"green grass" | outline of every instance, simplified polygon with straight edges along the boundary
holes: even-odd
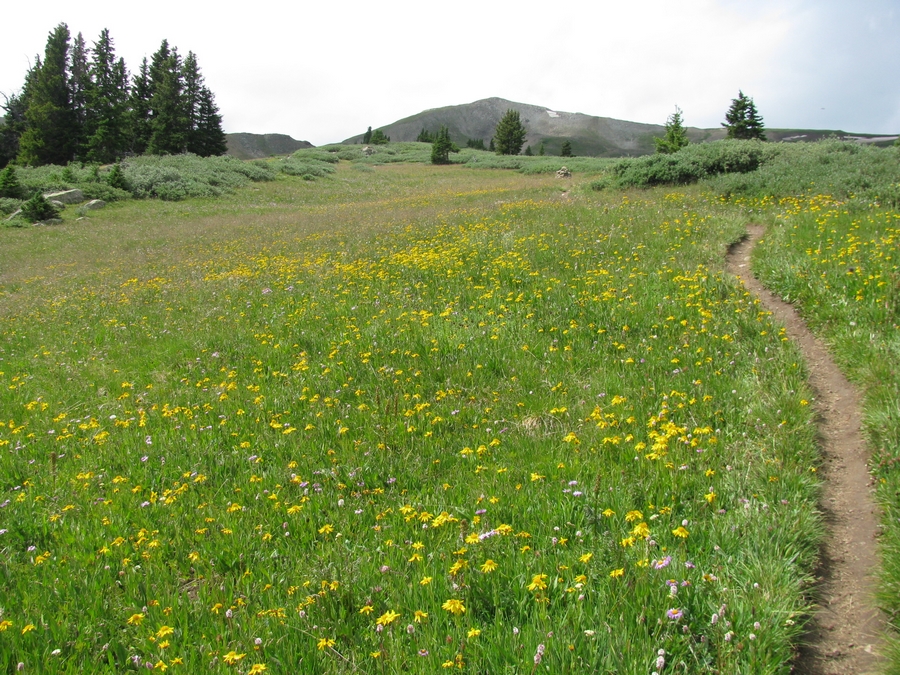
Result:
[[[48,228],[0,230],[0,581],[0,669],[34,672],[117,672],[164,666],[174,672],[435,672],[448,665],[472,672],[534,672],[537,649],[550,672],[651,673],[663,649],[667,671],[786,674],[808,608],[805,594],[820,538],[814,430],[800,354],[742,287],[722,271],[724,251],[743,231],[742,210],[698,192],[596,193],[577,181],[565,200],[553,175],[417,164],[323,162],[336,170],[315,183],[285,175],[213,198],[119,202],[81,222]]]
[[[854,202],[822,197],[782,200],[765,239],[760,245],[753,266],[765,283],[799,308],[813,330],[825,340],[843,371],[863,392],[865,433],[872,456],[871,467],[878,484],[878,495],[883,511],[881,545],[881,600],[894,631],[892,636],[890,673],[900,672],[900,646],[895,635],[900,626],[900,470],[900,312],[900,214],[891,209],[861,209]]]
[[[594,182],[592,186],[596,190],[647,187],[657,185],[685,185],[702,181],[706,188],[729,198],[799,197],[825,194],[867,207],[873,205],[900,206],[900,149],[894,147],[884,148],[852,142],[829,139],[813,143],[763,143],[756,141],[720,141],[712,143],[692,144],[674,154],[649,156],[620,160],[614,163],[608,173]]]

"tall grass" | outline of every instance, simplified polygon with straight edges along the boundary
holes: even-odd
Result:
[[[310,183],[290,177],[211,200],[118,203],[84,224],[0,232],[0,409],[7,411],[0,429],[0,669],[38,672],[207,671],[224,673],[505,672],[712,672],[786,673],[806,611],[804,593],[820,537],[814,433],[800,355],[743,288],[722,272],[721,255],[743,226],[739,210],[697,194],[650,192],[638,199],[592,193],[561,200],[553,177],[451,167],[384,165],[362,173],[338,162],[335,180]]]
[[[657,185],[684,185],[702,181],[707,188],[728,197],[783,197],[825,194],[864,205],[879,204],[900,207],[900,148],[883,148],[846,141],[830,139],[813,143],[762,143],[758,141],[725,141],[690,145],[676,153],[621,160],[613,166],[609,174],[592,185],[596,189],[642,187]]]
[[[863,209],[837,198],[782,199],[778,214],[754,258],[754,268],[768,286],[799,307],[812,329],[826,341],[842,369],[863,392],[865,433],[872,456],[871,467],[878,486],[878,497],[883,510],[881,545],[882,576],[881,599],[894,632],[892,636],[892,656],[889,672],[900,672],[900,642],[898,638],[900,606],[900,368],[900,215],[895,209]]]

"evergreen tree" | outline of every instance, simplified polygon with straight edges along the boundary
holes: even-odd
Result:
[[[656,146],[656,152],[660,154],[671,154],[676,152],[689,144],[686,128],[683,125],[682,110],[676,106],[674,113],[668,117],[665,126],[665,136],[653,138]]]
[[[721,125],[727,129],[727,137],[737,139],[750,139],[767,140],[764,131],[763,119],[759,114],[752,99],[746,96],[739,90],[739,97],[732,100],[732,104],[726,114],[726,121]]]
[[[494,138],[492,137],[489,142],[489,145],[488,150],[491,152],[495,152],[496,150]]]
[[[127,111],[129,99],[128,75],[123,58],[116,60],[112,38],[110,37],[108,29],[103,29],[98,39],[94,44],[90,66],[90,85],[87,96],[88,103],[85,127],[85,155],[88,160],[103,163],[111,163],[123,156],[128,146]]]
[[[24,198],[24,191],[18,180],[14,166],[10,164],[0,172],[0,198],[20,199]]]
[[[543,139],[539,147],[538,155],[540,156],[544,156],[545,154],[545,145]]]
[[[503,155],[518,155],[524,143],[526,134],[526,130],[520,119],[519,112],[510,109],[505,114],[497,126],[494,137],[495,141],[496,153]]]
[[[470,148],[474,149],[485,150],[485,147],[483,139],[468,139],[466,145]]]
[[[176,50],[172,50],[168,57],[156,68],[156,78],[154,82],[154,69],[151,63],[151,82],[154,86],[151,101],[151,134],[147,149],[147,153],[160,155],[181,153],[186,150],[188,121],[183,96],[184,84],[181,59]]]
[[[416,139],[417,142],[433,143],[436,139],[437,136],[430,133],[423,127]]]
[[[67,24],[61,23],[49,35],[43,60],[31,86],[25,116],[27,127],[19,140],[18,162],[29,165],[59,164],[64,165],[74,158],[75,141],[78,137],[77,120],[72,106],[69,73],[69,48],[70,36]]]
[[[22,92],[5,97],[2,107],[5,112],[2,125],[0,125],[0,168],[14,161],[19,153],[19,140],[27,127],[27,123],[25,115],[28,105],[30,84],[34,79],[36,71],[34,67],[27,72]]]
[[[182,69],[183,90],[182,95],[188,136],[187,141],[189,147],[192,143],[192,136],[198,125],[200,98],[201,90],[204,86],[204,79],[200,71],[195,54],[190,50],[184,61]]]
[[[371,125],[363,135],[362,142],[363,144],[367,145],[371,142],[372,134],[373,134]]]
[[[384,145],[390,142],[390,137],[386,136],[382,130],[376,129],[372,134],[369,142],[373,145]]]
[[[212,93],[207,87],[203,86],[200,90],[196,127],[193,131],[188,143],[188,151],[204,157],[223,155],[227,150],[226,136],[222,128],[222,119]]]
[[[190,51],[184,62],[183,71],[183,101],[187,124],[187,151],[202,156],[219,155],[224,154],[227,148],[225,135],[221,126],[222,119],[212,93],[206,86],[194,53]]]
[[[85,138],[85,127],[88,105],[87,97],[91,83],[87,57],[87,50],[83,36],[79,31],[72,46],[70,82],[71,102],[75,118],[75,122],[78,132],[78,136],[74,141],[74,150],[76,158],[83,156],[83,145]]]
[[[573,155],[571,141],[567,140],[562,143],[560,154],[561,157],[572,157]]]
[[[133,80],[129,100],[128,126],[129,130],[131,151],[136,154],[141,154],[146,151],[152,134],[151,119],[151,101],[153,92],[148,61],[144,58],[139,71]]]
[[[526,156],[533,156],[533,152],[532,149],[530,145],[527,145],[524,154]]]
[[[434,164],[449,164],[449,154],[453,147],[449,136],[449,132],[447,126],[441,126],[434,139],[432,144],[431,161]]]

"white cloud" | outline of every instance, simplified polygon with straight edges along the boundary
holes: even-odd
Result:
[[[891,70],[900,56],[898,17],[892,0],[868,0],[851,5],[837,0],[697,0],[678,3],[647,0],[632,3],[462,0],[451,7],[403,0],[278,4],[264,1],[229,11],[164,0],[150,6],[86,0],[78,5],[49,0],[37,11],[15,18],[16,31],[6,34],[0,46],[0,91],[8,93],[20,88],[29,59],[43,50],[47,35],[60,20],[92,42],[104,26],[110,29],[118,50],[133,71],[166,38],[183,52],[194,51],[221,108],[227,131],[281,132],[322,145],[427,109],[497,96],[567,111],[661,124],[679,104],[689,125],[717,127],[739,89],[753,97],[768,126],[822,128],[879,133],[900,132],[900,93]]]

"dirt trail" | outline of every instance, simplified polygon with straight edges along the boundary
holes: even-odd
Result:
[[[823,464],[821,472],[824,484],[821,506],[828,530],[818,570],[817,607],[808,633],[794,664],[794,672],[806,675],[864,675],[877,673],[883,663],[880,654],[885,621],[875,602],[876,591],[878,514],[874,499],[874,485],[867,466],[867,454],[861,431],[860,397],[856,390],[838,369],[822,342],[814,337],[793,307],[768,291],[750,272],[750,255],[755,244],[764,232],[763,226],[751,225],[748,229],[748,237],[730,249],[727,259],[727,270],[738,277],[786,329],[788,335],[800,348],[807,362],[810,373],[809,383],[814,392]]]

